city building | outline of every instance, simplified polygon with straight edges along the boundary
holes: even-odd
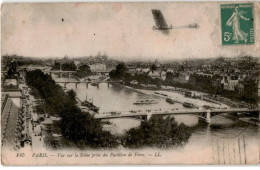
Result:
[[[97,63],[89,65],[92,72],[99,71],[106,71],[107,69],[105,64],[100,63]]]
[[[2,148],[5,149],[18,150],[21,148],[22,132],[24,128],[23,124],[24,122],[23,117],[24,117],[21,106],[20,101],[20,97],[22,96],[12,96],[15,94],[2,93],[1,99],[1,109],[2,113],[1,118],[2,127],[1,130]]]

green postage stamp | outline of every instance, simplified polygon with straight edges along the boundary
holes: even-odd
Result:
[[[250,44],[254,44],[255,40],[254,35],[254,22],[253,7],[253,3],[242,3],[240,4],[222,4],[220,5],[221,13],[221,27],[222,41],[222,45],[230,45],[245,44],[249,45]]]

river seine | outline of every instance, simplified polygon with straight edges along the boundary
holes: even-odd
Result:
[[[176,153],[176,157],[179,153],[183,153],[180,155],[188,156],[194,158],[202,159],[200,154],[204,155],[206,154],[210,156],[206,158],[203,157],[203,162],[208,163],[212,162],[213,159],[215,163],[229,163],[234,164],[253,163],[257,163],[259,154],[258,127],[250,125],[235,118],[222,114],[212,118],[212,123],[209,125],[203,122],[199,121],[197,115],[183,115],[173,116],[178,123],[183,123],[192,128],[192,135],[189,140],[188,143],[183,146],[173,148]],[[170,109],[183,108],[182,104],[178,103],[173,104],[167,103],[165,97],[157,95],[153,91],[145,90],[137,90],[117,84],[109,84],[109,88],[107,84],[100,84],[98,88],[89,84],[87,88],[85,84],[78,84],[77,89],[74,83],[70,83],[66,85],[66,89],[72,89],[76,92],[77,96],[81,101],[86,100],[91,101],[100,108],[100,115],[104,112],[119,111],[142,110]],[[104,125],[104,129],[109,131],[115,135],[122,135],[125,131],[140,125],[140,121],[135,119],[127,118],[121,118],[119,119],[114,119],[108,120],[112,123],[109,125]],[[165,93],[179,101],[188,101],[200,106],[207,104],[208,105],[214,105],[214,104],[196,99],[186,98],[182,95],[175,92],[168,92],[162,91]],[[143,99],[155,99],[159,102],[157,104],[143,105],[135,105],[134,102]],[[62,79],[55,78],[57,81]],[[59,84],[62,86],[65,84]]]

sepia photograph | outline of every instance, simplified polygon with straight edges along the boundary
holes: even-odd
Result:
[[[259,80],[260,34],[260,3],[253,1],[223,2],[103,2],[47,3],[3,3],[1,10],[1,161],[3,165],[173,165],[256,165],[260,164],[259,112],[260,84]]]

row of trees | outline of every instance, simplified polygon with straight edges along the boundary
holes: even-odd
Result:
[[[168,85],[176,87],[184,88],[188,89],[193,90],[210,93],[212,93],[216,92],[216,89],[213,87],[212,82],[213,81],[219,78],[220,77],[211,77],[213,78],[207,77],[202,77],[196,74],[192,75],[190,75],[189,81],[185,83],[183,82],[178,81],[178,80],[179,75],[177,75],[174,73],[168,73],[167,72],[165,81],[163,83],[166,85]],[[175,80],[176,78],[177,80]]]
[[[135,80],[140,84],[151,84],[159,86],[161,85],[161,83],[160,79],[156,78],[157,79],[152,79],[151,77],[146,74],[137,74],[133,76],[129,73],[128,74],[127,69],[124,63],[121,63],[116,66],[116,69],[112,70],[109,74],[110,78],[116,80],[123,80],[127,83],[131,82],[131,81]],[[155,65],[153,69],[157,70]]]
[[[221,77],[216,75],[212,77],[203,77],[196,74],[191,75],[189,81],[185,83],[184,82],[174,81],[174,77],[172,73],[168,73],[165,80],[163,83],[165,85],[173,86],[175,87],[184,88],[192,90],[204,92],[210,94],[220,95],[234,100],[244,101],[248,103],[256,104],[258,100],[258,88],[256,82],[253,80],[245,80],[243,84],[244,88],[243,92],[239,93],[239,89],[236,86],[234,91],[229,91],[224,89],[223,86],[220,81]],[[213,81],[214,82],[215,80],[216,84],[214,85]]]
[[[45,99],[45,104],[50,115],[57,115],[61,117],[60,127],[62,133],[64,137],[72,141],[81,146],[100,147],[114,147],[118,145],[116,138],[107,131],[103,131],[101,123],[99,120],[95,119],[88,113],[82,112],[76,105],[76,101],[75,99],[76,95],[74,91],[69,91],[65,93],[60,86],[56,84],[54,80],[48,75],[39,70],[27,72],[26,80],[28,85],[33,87],[37,89],[42,97]]]
[[[73,63],[75,62],[67,62],[65,63],[55,62],[53,66],[52,67],[53,70],[60,70],[61,67],[61,70],[66,71],[76,71],[77,68],[75,64]]]

